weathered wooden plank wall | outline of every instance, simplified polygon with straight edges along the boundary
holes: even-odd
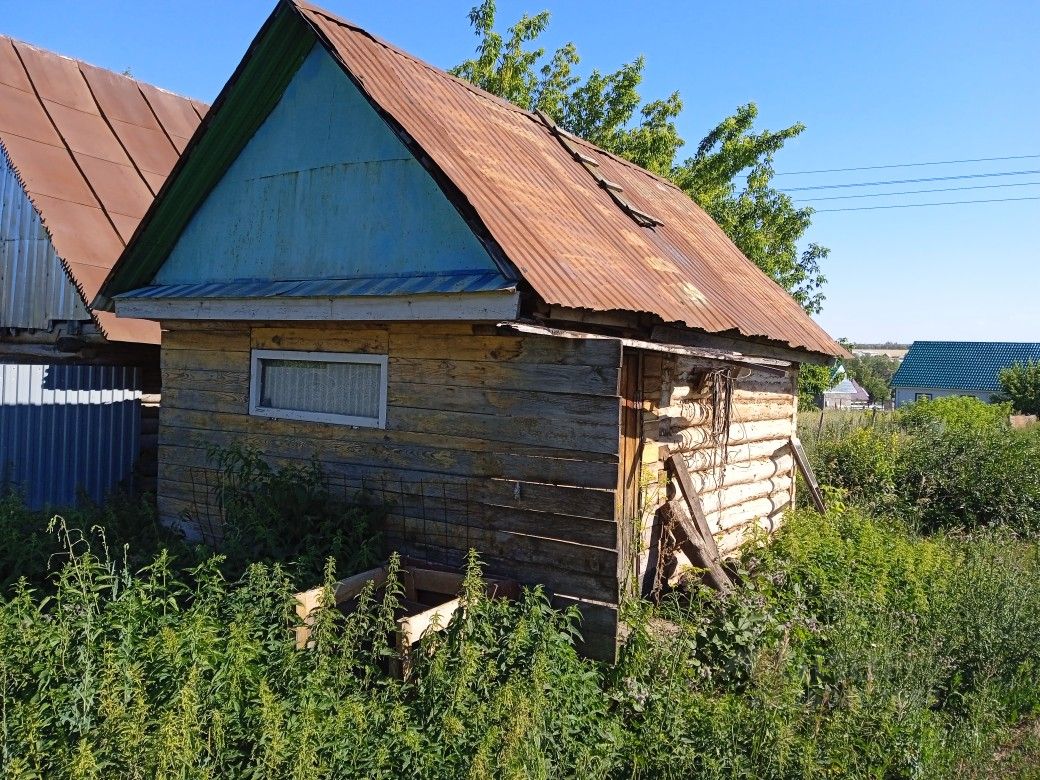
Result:
[[[753,528],[758,527],[771,531],[779,527],[784,510],[794,501],[794,467],[789,442],[795,431],[797,411],[797,366],[782,374],[749,368],[734,368],[707,361],[670,355],[648,354],[644,356],[643,387],[643,464],[641,505],[635,535],[643,540],[633,563],[635,578],[644,594],[651,588],[656,561],[653,554],[661,530],[656,524],[657,510],[667,498],[668,477],[663,462],[672,453],[681,452],[690,470],[694,487],[699,493],[712,531],[723,555],[735,551]],[[728,441],[712,435],[713,408],[708,374],[727,370],[735,377]]]
[[[316,453],[331,474],[385,475],[389,480],[436,480],[442,502],[465,501],[468,527],[453,538],[453,529],[417,514],[437,508],[428,496],[423,507],[400,507],[404,528],[397,544],[423,532],[437,544],[477,546],[491,573],[551,588],[558,603],[582,606],[587,651],[598,657],[614,657],[618,593],[615,503],[618,469],[620,345],[614,341],[475,335],[471,324],[306,324],[165,322],[163,338],[163,399],[160,430],[159,514],[172,521],[192,506],[197,469],[207,466],[206,446],[238,443],[256,446],[274,461],[306,461]],[[249,358],[252,347],[389,354],[387,428],[383,430],[270,419],[248,415]],[[426,550],[401,550],[421,556]]]

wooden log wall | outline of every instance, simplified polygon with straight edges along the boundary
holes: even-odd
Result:
[[[645,596],[653,587],[661,534],[657,510],[674,492],[663,462],[676,451],[683,455],[722,555],[734,552],[754,527],[772,531],[779,527],[784,512],[793,502],[795,468],[789,442],[795,431],[797,416],[797,366],[781,374],[759,369],[731,367],[698,359],[647,353],[643,359],[643,400],[642,495],[634,535],[641,539],[633,564],[635,584]],[[734,378],[728,437],[713,434],[714,409],[709,378],[712,371],[728,371]],[[686,563],[680,551],[678,565]]]
[[[470,544],[478,549],[491,574],[549,588],[558,604],[581,606],[586,651],[597,658],[614,658],[617,629],[617,532],[615,505],[618,471],[620,345],[616,342],[508,335],[479,335],[471,325],[448,323],[335,324],[196,322],[164,322],[158,499],[160,516],[170,522],[193,508],[199,488],[194,475],[208,464],[206,446],[237,443],[258,447],[272,462],[305,462],[316,454],[329,473],[411,483],[437,483],[431,495],[398,504],[391,541],[404,553],[429,560],[430,546],[445,545],[459,557]],[[254,348],[384,354],[389,356],[386,430],[273,419],[248,415],[250,350]],[[450,523],[451,507],[465,505],[467,526],[461,531]]]

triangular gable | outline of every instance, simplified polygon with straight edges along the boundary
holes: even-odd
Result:
[[[206,283],[273,282],[486,273],[498,270],[491,257],[428,173],[378,115],[323,47],[315,44],[287,85],[280,99],[191,218],[153,280],[153,285],[180,285]]]
[[[4,148],[0,144],[0,328],[49,329],[54,321],[90,321],[91,317],[60,259],[36,209],[18,177]]]

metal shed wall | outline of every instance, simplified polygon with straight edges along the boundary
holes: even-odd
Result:
[[[31,508],[70,506],[84,493],[96,501],[132,475],[139,454],[141,397],[139,368],[112,366],[1,364],[0,369],[0,485],[20,491]]]
[[[65,272],[38,213],[21,184],[4,149],[0,145],[0,327],[47,330],[55,320],[90,321],[90,316],[79,294]]]

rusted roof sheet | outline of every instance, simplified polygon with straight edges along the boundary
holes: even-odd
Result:
[[[569,135],[566,140],[598,163],[600,176],[622,187],[619,196],[633,208],[663,223],[646,228],[623,208],[538,116],[512,105],[407,54],[322,9],[297,0],[294,5],[377,108],[412,137],[468,201],[505,254],[539,296],[549,304],[600,311],[648,312],[666,321],[714,333],[730,332],[782,342],[792,347],[834,356],[845,353],[781,287],[748,261],[708,215],[672,183]]]
[[[89,304],[159,190],[198,123],[205,106],[126,77],[0,35],[0,142],[43,223],[67,272],[85,302]],[[158,344],[161,331],[155,322],[114,317],[105,311],[91,311],[108,340]]]

